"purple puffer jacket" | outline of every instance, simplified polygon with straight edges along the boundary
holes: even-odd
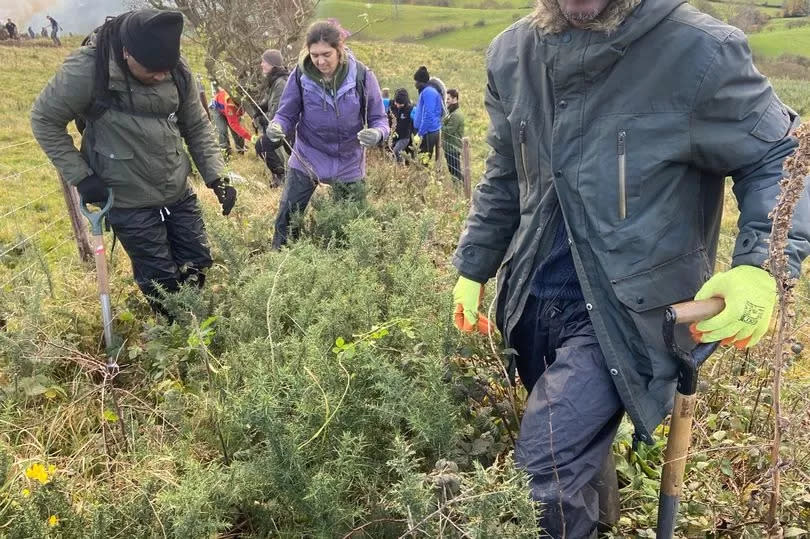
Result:
[[[360,99],[356,87],[357,61],[348,54],[349,70],[334,99],[328,95],[322,86],[303,73],[301,77],[301,93],[297,87],[295,70],[291,73],[281,98],[274,120],[280,124],[288,135],[295,129],[295,150],[289,161],[289,166],[306,174],[310,165],[323,183],[338,181],[348,183],[362,179],[365,175],[365,155],[357,137],[358,132],[364,128],[364,120],[360,114]],[[365,94],[367,105],[368,126],[381,130],[384,139],[388,137],[389,128],[383,105],[378,82],[371,70],[366,69]],[[300,157],[307,162],[302,163]]]

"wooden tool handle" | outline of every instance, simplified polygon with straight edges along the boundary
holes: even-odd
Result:
[[[701,321],[712,317],[723,311],[725,307],[725,301],[721,298],[712,298],[705,300],[684,302],[670,306],[676,317],[676,323],[681,324],[688,324]]]

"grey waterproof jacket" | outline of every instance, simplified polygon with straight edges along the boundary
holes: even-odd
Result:
[[[692,298],[713,272],[724,199],[724,178],[730,175],[741,212],[732,265],[761,265],[767,256],[770,221],[768,215],[778,194],[783,162],[797,144],[788,134],[797,116],[778,99],[767,79],[754,68],[744,33],[703,14],[681,0],[644,0],[612,34],[573,29],[545,33],[526,17],[495,38],[487,53],[488,75],[485,102],[491,122],[487,140],[492,148],[453,261],[463,276],[483,283],[498,272],[498,323],[507,341],[524,308],[534,270],[551,247],[558,218],[566,226],[576,270],[596,334],[619,393],[642,441],[651,442],[651,433],[671,408],[677,369],[664,346],[660,328],[666,305]],[[810,207],[806,194],[797,208],[789,249],[792,270],[797,273],[810,248]]]

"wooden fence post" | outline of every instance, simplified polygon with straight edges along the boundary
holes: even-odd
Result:
[[[93,260],[93,251],[90,244],[86,221],[79,211],[79,197],[75,187],[67,183],[59,173],[58,177],[61,185],[78,250],[80,259],[84,262],[89,262]]]
[[[464,137],[462,140],[462,153],[461,157],[462,163],[463,185],[465,197],[469,200],[471,197],[471,147],[469,137]]]
[[[441,129],[438,133],[437,140],[435,148],[435,167],[437,171],[443,171],[443,163],[442,156],[443,158],[442,137],[442,132]]]

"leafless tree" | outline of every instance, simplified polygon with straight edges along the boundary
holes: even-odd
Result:
[[[728,23],[738,28],[746,33],[756,32],[767,23],[770,17],[749,0],[749,3],[742,3],[732,4],[728,12]]]
[[[146,5],[159,9],[174,9],[182,12],[192,27],[189,37],[202,45],[205,55],[205,66],[210,77],[229,89],[236,80],[245,88],[255,88],[261,77],[259,64],[262,52],[268,48],[280,48],[288,64],[294,64],[297,58],[303,31],[313,16],[318,0],[142,0]]]

